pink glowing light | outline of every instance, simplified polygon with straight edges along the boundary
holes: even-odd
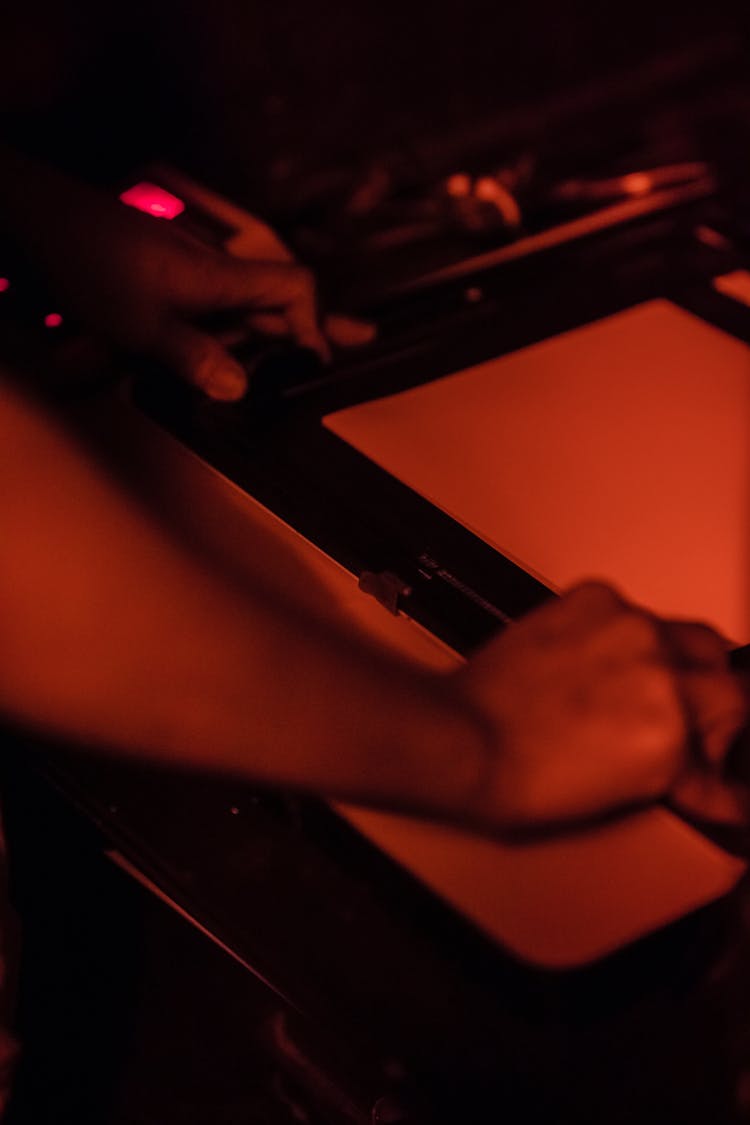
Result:
[[[44,323],[47,328],[56,328],[61,326],[63,322],[63,318],[60,313],[53,312],[48,314],[44,318]]]
[[[10,287],[10,280],[5,277],[0,277],[0,293],[6,292]]]
[[[149,182],[143,181],[132,186],[122,193],[119,198],[125,204],[158,218],[173,220],[185,210],[185,205],[182,200],[159,186]]]

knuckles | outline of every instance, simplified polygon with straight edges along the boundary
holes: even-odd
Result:
[[[652,655],[664,649],[663,635],[659,624],[648,612],[626,601],[614,588],[600,582],[589,582],[575,588],[565,597],[568,603],[567,612],[573,614],[599,647],[610,650],[612,656],[628,657],[640,653]]]
[[[612,585],[600,580],[587,580],[572,587],[564,596],[565,600],[582,608],[599,608],[615,610],[625,605],[623,597]]]

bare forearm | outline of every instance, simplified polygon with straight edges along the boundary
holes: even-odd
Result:
[[[501,832],[568,821],[655,799],[689,778],[687,748],[706,747],[699,778],[724,784],[715,767],[748,714],[745,692],[726,666],[726,642],[704,626],[659,621],[600,585],[584,586],[532,613],[449,676],[434,676],[384,655],[257,581],[249,591],[235,591],[181,550],[86,459],[60,429],[0,384],[0,524],[5,536],[0,557],[0,713],[13,720],[76,739],[83,744],[197,767],[236,772],[247,777],[434,815]]]
[[[454,815],[469,804],[481,779],[486,750],[481,724],[441,680],[387,658],[260,588],[252,596],[229,589],[178,549],[90,465],[58,431],[21,401],[6,393],[4,449],[10,460],[2,478],[25,480],[23,499],[9,487],[0,494],[0,521],[11,530],[11,546],[2,559],[0,703],[7,716],[100,747],[190,765],[232,771],[266,781],[313,788],[329,794]]]

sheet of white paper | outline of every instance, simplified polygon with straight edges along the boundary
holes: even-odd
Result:
[[[607,578],[660,612],[710,620],[738,642],[750,640],[748,609],[748,501],[750,434],[750,347],[661,299],[421,387],[329,416],[325,425],[377,463],[556,588],[592,575]],[[345,808],[344,813],[364,833],[490,935],[530,961],[553,966],[576,965],[599,956],[727,892],[744,868],[660,808],[572,839],[517,849],[400,817]]]
[[[410,391],[329,416],[326,425],[366,455],[555,588],[595,575],[615,580],[628,594],[664,613],[708,619],[739,643],[750,640],[748,597],[750,569],[750,347],[665,300],[658,300]]]

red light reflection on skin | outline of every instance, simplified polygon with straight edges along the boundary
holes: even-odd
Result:
[[[645,173],[633,173],[622,178],[622,185],[623,191],[630,196],[640,196],[648,194],[654,188],[652,177]]]
[[[505,186],[491,177],[483,177],[476,181],[474,190],[476,198],[494,205],[508,224],[512,226],[520,226],[522,218],[519,206],[512,194]]]
[[[44,323],[47,328],[56,328],[62,325],[63,321],[63,317],[58,313],[53,312],[46,315],[44,319]]]
[[[144,181],[134,185],[122,193],[119,198],[125,204],[158,218],[169,220],[176,219],[185,209],[185,203],[174,195],[157,185]]]
[[[468,196],[471,192],[472,182],[470,177],[465,173],[455,173],[448,178],[445,185],[447,193],[456,198]]]
[[[482,177],[477,182],[475,186],[475,194],[478,199],[495,202],[499,195],[499,186],[496,181],[489,177]]]
[[[10,287],[10,282],[8,278],[4,277],[0,277],[0,293],[6,292]]]

